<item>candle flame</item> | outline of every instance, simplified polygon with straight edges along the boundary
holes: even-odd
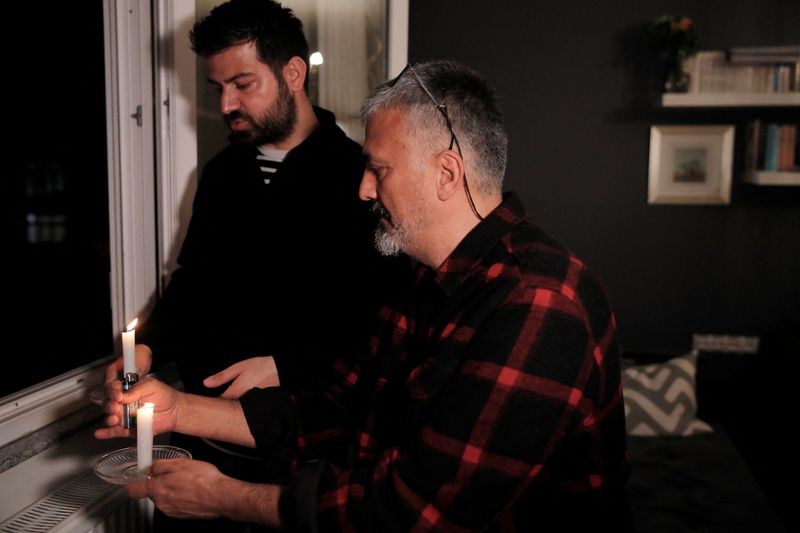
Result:
[[[138,322],[138,318],[135,318],[134,320],[127,325],[127,330],[125,330],[129,332],[133,330],[134,330]]]

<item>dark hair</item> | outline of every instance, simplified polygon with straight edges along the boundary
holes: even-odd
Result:
[[[408,129],[418,140],[419,145],[435,147],[442,138],[450,138],[445,119],[420,84],[424,85],[438,103],[444,104],[458,140],[468,153],[464,158],[479,172],[474,176],[477,190],[486,193],[501,192],[506,167],[508,141],[502,113],[494,90],[478,72],[464,65],[451,61],[438,60],[420,63],[413,65],[414,74],[408,72],[374,89],[361,108],[362,118],[365,124],[376,111],[394,108],[405,110]]]
[[[289,8],[285,8],[273,0],[231,0],[214,8],[209,15],[196,22],[189,35],[192,49],[195,53],[203,57],[208,57],[231,47],[249,43],[255,43],[259,60],[270,68],[275,76],[279,77],[283,68],[292,57],[297,56],[303,59],[308,70],[309,47],[303,32],[302,23]],[[308,75],[305,81],[306,90],[308,86]]]

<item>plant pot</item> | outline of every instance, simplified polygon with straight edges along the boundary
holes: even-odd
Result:
[[[685,93],[689,91],[690,75],[685,69],[685,58],[678,57],[667,61],[667,68],[665,86],[665,91],[671,93]]]

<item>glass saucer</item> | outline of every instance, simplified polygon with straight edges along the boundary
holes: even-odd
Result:
[[[100,384],[90,389],[89,393],[90,401],[96,405],[103,406],[106,397],[105,384]]]
[[[127,447],[104,455],[97,460],[94,467],[94,471],[98,477],[111,484],[126,484],[146,477],[143,471],[138,470],[136,447]],[[193,458],[189,452],[181,448],[164,445],[153,445],[153,461],[166,459]]]

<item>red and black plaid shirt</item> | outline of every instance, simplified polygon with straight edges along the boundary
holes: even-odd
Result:
[[[301,529],[377,531],[545,530],[556,527],[628,528],[624,484],[628,473],[620,382],[619,353],[613,315],[600,286],[579,260],[530,221],[517,197],[512,194],[469,234],[436,272],[420,266],[416,282],[401,303],[381,309],[379,331],[372,339],[371,356],[353,369],[341,365],[341,383],[322,394],[294,394],[291,400],[298,415],[300,457],[331,456],[332,441],[347,434],[346,426],[332,423],[342,411],[355,434],[356,453],[348,464],[319,461],[299,466],[291,492]],[[254,409],[252,399],[241,402],[259,445],[267,440],[258,436],[258,424],[271,419],[262,406]]]

